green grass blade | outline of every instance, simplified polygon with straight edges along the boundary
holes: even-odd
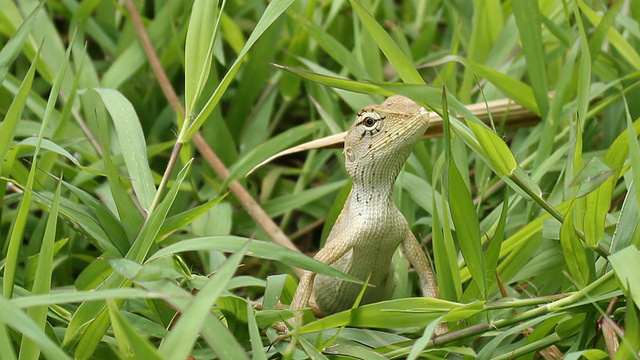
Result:
[[[329,76],[308,71],[297,69],[276,64],[277,67],[307,80],[331,87],[335,87],[346,90],[358,93],[371,94],[378,94],[388,96],[393,95],[392,91],[385,89],[381,86],[373,83],[353,81],[348,79]]]
[[[298,208],[312,203],[331,193],[335,192],[345,186],[347,182],[346,180],[339,181],[330,183],[306,190],[300,192],[296,194],[288,194],[274,199],[264,204],[263,209],[272,217],[278,216],[293,208]]]
[[[147,158],[147,152],[145,139],[139,119],[131,103],[118,91],[110,89],[102,89],[94,88],[93,90],[100,96],[112,119],[116,130],[120,146],[134,191],[142,208],[147,211],[152,211],[152,204],[155,196],[156,190],[152,174]]]
[[[161,227],[161,225],[165,220],[170,209],[173,204],[180,189],[180,186],[188,173],[192,162],[188,162],[181,170],[175,182],[163,200],[153,213],[152,212],[125,258],[138,262],[142,262],[146,257]]]
[[[575,68],[579,44],[574,44],[564,62],[562,69],[555,86],[555,92],[550,107],[549,114],[542,126],[542,133],[537,150],[537,158],[532,168],[539,168],[542,163],[552,154],[555,136],[553,136],[557,131],[563,117],[563,108],[569,100],[569,98],[573,92],[575,87],[574,71],[572,70]]]
[[[50,124],[53,120],[53,115],[55,111],[55,107],[63,85],[66,75],[72,48],[71,44],[67,49],[57,72],[55,76],[42,119],[42,123],[39,130],[33,154],[34,165],[38,156],[43,143],[45,134]],[[70,41],[73,43],[75,39],[75,32]],[[32,189],[32,184],[28,183],[27,187]]]
[[[148,60],[139,41],[132,41],[125,49],[118,49],[117,58],[114,59],[107,70],[101,78],[100,86],[104,88],[114,89],[118,89],[140,69]],[[153,44],[158,44],[172,37],[172,27],[167,25],[172,23],[172,19],[182,11],[187,2],[179,1],[165,2],[163,7],[156,13],[154,19],[147,27],[147,31]],[[129,36],[130,39],[134,36]]]
[[[213,351],[217,354],[220,359],[228,359],[232,358],[243,359],[249,359],[249,357],[233,335],[221,320],[209,313],[201,330],[201,335]]]
[[[640,185],[640,162],[640,144],[638,144],[638,135],[634,128],[629,111],[628,103],[625,100],[625,115],[627,126],[628,141],[629,145],[628,152],[631,165],[631,174],[633,179],[637,209],[640,209]]]
[[[315,121],[306,123],[290,129],[267,140],[248,152],[248,153],[236,162],[230,170],[230,174],[227,183],[235,178],[247,176],[245,175],[258,164],[265,160],[270,156],[290,147],[298,143],[303,139],[317,133],[319,129],[323,128],[324,124],[319,121]]]
[[[302,347],[304,351],[311,359],[323,360],[327,360],[330,358],[325,357],[320,350],[319,350],[315,347],[310,342],[305,340],[304,338],[300,338],[299,340]]]
[[[81,189],[65,182],[63,184],[83,203],[87,206],[90,211],[87,215],[94,217],[97,222],[96,225],[103,229],[108,239],[117,249],[121,255],[126,254],[129,248],[130,244],[128,240],[127,235],[122,226],[122,223],[107,207],[92,196]],[[76,209],[76,214],[86,211],[78,206]],[[135,212],[128,216],[134,217]]]
[[[118,343],[121,354],[126,354],[127,358],[138,359],[155,359],[160,360],[164,359],[158,352],[154,346],[146,339],[141,336],[122,315],[117,304],[112,300],[107,300],[110,317],[116,339]]]
[[[0,346],[4,351],[3,356],[8,360],[16,360],[17,358],[10,338],[8,333],[7,328],[4,322],[0,321]]]
[[[185,45],[185,110],[188,115],[194,112],[196,104],[208,78],[213,56],[213,49],[215,44],[220,23],[220,19],[223,9],[218,9],[218,1],[200,0],[196,0],[193,4]]]
[[[424,80],[417,71],[414,64],[402,51],[391,37],[380,25],[363,6],[358,0],[350,0],[351,5],[364,25],[379,47],[385,55],[403,81],[408,84],[425,84]]]
[[[118,215],[126,234],[126,240],[130,243],[135,239],[143,223],[143,215],[126,189],[123,183],[123,180],[113,162],[111,155],[108,151],[103,151],[102,158],[109,185],[110,192],[116,207]],[[105,132],[101,131],[99,134],[99,141],[102,148],[107,149],[108,140]]]
[[[28,38],[30,31],[34,24],[38,14],[44,3],[42,0],[31,12],[13,35],[3,46],[0,50],[0,84],[2,84],[11,64],[19,54]]]
[[[13,220],[9,233],[10,235],[6,252],[4,269],[3,295],[7,298],[11,298],[15,279],[20,247],[26,224],[31,194],[27,192],[20,203],[17,213]],[[36,62],[33,62],[26,74],[15,97],[10,106],[0,127],[0,158],[5,159],[11,145],[31,88],[36,68]],[[2,187],[6,186],[6,181],[1,181]],[[6,171],[3,166],[1,170]],[[39,56],[39,51],[35,56]]]
[[[634,306],[637,302],[633,303],[635,304],[628,305],[628,309],[625,318],[624,335],[622,338],[621,344],[617,351],[614,360],[619,360],[640,357],[637,351],[640,347],[640,313],[638,305]],[[634,292],[628,291],[629,297],[636,299],[638,295],[637,296]]]
[[[78,340],[77,346],[74,352],[74,358],[77,359],[86,360],[90,359],[94,356],[96,348],[110,326],[111,325],[108,311],[104,303],[100,304],[98,312],[83,329],[83,333]],[[117,307],[121,307],[124,301],[120,299],[116,299]]]
[[[477,0],[458,5],[458,18],[456,22],[461,22],[459,23],[461,41],[465,42],[467,58],[476,62],[482,63],[489,57],[491,48],[494,46],[499,47],[503,44],[495,44],[502,29],[505,25],[504,17],[500,2],[496,0],[482,1],[484,0]],[[472,87],[475,82],[475,70],[466,67],[458,92],[460,99],[464,102],[469,102],[471,98]],[[469,12],[459,8],[469,6],[473,6],[473,11]],[[471,27],[471,35],[467,35],[468,32],[467,27]]]
[[[168,218],[162,223],[162,226],[159,232],[159,236],[162,238],[176,231],[185,227],[205,214],[222,200],[226,196],[220,196],[203,204]]]
[[[467,124],[472,130],[483,150],[485,158],[489,161],[489,164],[496,174],[502,177],[507,176],[511,176],[514,172],[517,166],[516,159],[507,145],[498,135],[486,127],[477,123],[472,121],[468,121]]]
[[[591,59],[593,55],[590,52],[589,45],[587,41],[587,34],[576,8],[576,17],[578,26],[580,33],[580,49],[581,51],[578,71],[577,90],[577,111],[580,123],[584,123],[587,119],[586,117],[590,92],[591,76]]]
[[[592,271],[594,271],[589,260],[586,252],[582,244],[575,231],[574,224],[574,207],[571,206],[565,216],[560,232],[560,242],[564,259],[572,279],[579,289],[584,288],[589,282]]]
[[[583,198],[586,203],[584,214],[576,220],[577,226],[583,229],[585,236],[585,242],[592,247],[597,245],[604,235],[605,219],[609,211],[615,185],[620,175],[624,163],[632,148],[635,141],[630,140],[635,136],[630,136],[632,128],[637,133],[640,128],[640,121],[637,121],[618,137],[609,148],[602,161],[610,168],[615,170],[615,174],[602,183],[597,189],[589,193]]]
[[[398,181],[398,185],[405,191],[406,191],[408,196],[427,212],[431,214],[434,210],[433,206],[435,201],[436,206],[440,206],[441,194],[437,191],[432,189],[431,185],[428,181],[408,172],[404,172]],[[438,210],[442,210],[439,207]]]
[[[513,2],[513,10],[520,35],[523,50],[526,61],[527,69],[539,111],[543,119],[547,118],[549,106],[548,93],[547,73],[544,49],[542,43],[541,16],[537,0],[523,0]]]
[[[256,360],[267,360],[267,358],[262,342],[260,334],[260,330],[257,325],[255,317],[255,312],[253,308],[249,302],[247,302],[247,313],[249,333],[250,334],[251,352],[252,358]]]
[[[487,80],[493,84],[509,98],[526,108],[537,114],[541,114],[537,104],[535,100],[535,96],[532,87],[514,78],[471,60],[455,55],[448,55],[430,63],[430,65],[436,65],[445,64],[449,62],[457,62],[473,70],[479,76]]]
[[[151,292],[134,288],[120,288],[116,289],[106,289],[82,291],[51,293],[36,295],[29,294],[13,298],[10,302],[18,308],[25,309],[42,306],[52,306],[56,304],[67,304],[87,302],[112,299],[152,299],[161,298],[166,295],[159,292]]]
[[[63,156],[72,162],[76,166],[81,168],[83,167],[78,160],[65,149],[59,145],[47,139],[38,139],[38,137],[29,137],[24,139],[17,144],[19,146],[30,146],[34,148],[38,147],[38,142],[41,149],[45,149]],[[91,168],[86,170],[91,171]]]
[[[312,37],[316,40],[321,47],[335,60],[345,68],[357,79],[367,79],[368,77],[366,70],[354,57],[352,53],[341,43],[319,26],[315,24],[308,19],[297,12],[289,10],[288,15]]]
[[[61,0],[57,2],[0,0],[0,286],[11,289],[10,311],[0,305],[0,358],[58,358],[53,346],[71,358],[163,358],[158,349],[169,334],[179,357],[536,358],[537,353],[554,344],[567,358],[636,358],[640,330],[633,266],[640,240],[640,1],[495,0],[426,1],[337,0],[332,2],[292,2],[292,0],[230,2],[225,0],[136,2],[153,47],[187,114],[176,121],[136,34],[135,25],[120,1]],[[418,143],[394,189],[394,199],[414,233],[421,234],[428,250],[432,250],[441,299],[410,298],[416,275],[410,273],[400,251],[391,270],[399,275],[394,295],[397,300],[367,305],[314,321],[311,316],[295,336],[303,340],[268,345],[279,334],[269,326],[295,313],[280,306],[290,303],[296,288],[291,266],[353,280],[307,256],[281,250],[278,246],[255,240],[241,262],[245,266],[216,285],[212,277],[230,254],[265,234],[232,194],[225,197],[227,185],[203,159],[188,138],[197,129],[227,167],[303,252],[312,253],[321,246],[344,205],[349,188],[338,149],[314,149],[308,153],[280,158],[277,162],[242,179],[245,169],[288,143],[340,132],[351,124],[356,111],[387,96],[404,94],[443,118],[444,139],[432,138]],[[145,206],[121,150],[125,147],[102,97],[92,90],[77,97],[78,89],[113,88],[137,111],[139,160],[148,162],[150,185]],[[157,190],[171,150],[178,140],[178,162],[189,167],[188,173],[175,171],[166,189]],[[470,111],[468,103],[508,98],[519,105],[494,108],[503,114],[484,125],[485,113],[495,109],[480,106]],[[433,326],[428,321],[446,321],[451,331],[432,340]],[[616,333],[613,322],[598,321],[611,303],[610,316],[626,334]],[[619,339],[616,356],[601,339]],[[193,300],[202,288],[218,296]],[[176,333],[170,333],[183,313],[189,315]],[[58,207],[54,235],[50,210]],[[247,307],[262,299],[263,311]],[[537,115],[545,120],[531,129]],[[279,62],[300,68],[270,66]],[[67,74],[57,73],[67,63]]]
[[[483,310],[483,302],[475,302],[469,305],[463,305],[438,299],[417,297],[392,300],[369,304],[325,317],[296,329],[296,333],[301,334],[319,331],[329,328],[347,325],[358,327],[393,328],[401,328],[417,326],[422,326],[435,320],[445,313],[458,308],[468,309],[465,311],[461,311],[457,313],[451,312],[451,316],[446,318],[447,321],[455,321],[471,316]]]
[[[624,2],[614,2],[608,9],[606,13],[602,18],[600,22],[597,26],[594,32],[589,40],[589,53],[593,62],[600,52],[602,45],[606,39],[607,34],[616,20],[620,13],[621,8]],[[583,39],[581,36],[581,41]]]
[[[616,253],[611,255],[609,259],[615,273],[622,288],[630,298],[627,299],[634,302],[636,307],[640,307],[640,253],[635,246],[630,246]]]
[[[0,126],[0,158],[4,159],[6,156],[12,143],[17,128],[31,89],[36,68],[35,61],[30,67],[23,80],[18,91],[11,104]]]
[[[609,355],[605,352],[601,350],[597,349],[591,349],[587,350],[580,351],[567,353],[562,357],[566,360],[577,360],[581,359],[600,360],[608,359]]]
[[[505,192],[504,200],[502,204],[502,208],[499,221],[495,232],[490,241],[485,254],[485,274],[487,291],[489,292],[494,284],[497,282],[497,268],[500,252],[504,238],[506,223],[508,215],[509,204],[507,195]]]
[[[609,252],[614,253],[630,245],[635,245],[636,247],[640,247],[640,215],[637,210],[638,208],[638,202],[636,198],[636,185],[635,183],[629,188],[629,192],[625,198],[622,207],[620,211],[620,215],[616,224],[616,229],[612,237]]]
[[[182,129],[178,139],[181,142],[186,142],[196,133],[218,104],[219,101],[238,71],[248,51],[262,35],[271,24],[277,20],[280,16],[291,4],[294,0],[277,0],[270,3],[258,22],[249,38],[238,56],[203,107],[195,116],[191,122],[186,122]]]
[[[248,249],[250,242],[248,242],[232,255],[228,259],[206,283],[189,303],[188,307],[181,315],[159,348],[160,354],[169,359],[180,359],[187,358],[191,353],[192,348],[195,342],[207,316],[210,312],[212,306],[220,295],[225,289],[226,284],[234,274],[237,268]],[[231,344],[216,344],[223,347],[212,349],[217,353],[225,352]],[[239,352],[235,353],[233,357],[240,358],[249,358],[238,348]]]
[[[68,346],[77,341],[76,356],[83,358],[91,357],[110,324],[105,302],[85,302],[78,308],[69,324],[63,343]],[[164,199],[154,211],[150,213],[147,221],[135,241],[126,255],[126,259],[132,260],[139,263],[144,260],[153,245],[162,223],[166,217],[190,168],[191,163],[187,163],[180,172],[176,180]],[[120,276],[112,275],[104,281],[101,288],[112,289],[125,286],[127,282]]]
[[[438,287],[440,291],[442,299],[453,301],[457,301],[462,293],[461,283],[457,261],[457,254],[449,226],[448,208],[445,207],[441,226],[439,213],[434,198],[433,213],[432,212],[433,224],[433,246],[434,258]],[[444,202],[444,198],[440,200]]]
[[[52,340],[47,335],[34,320],[4,297],[0,296],[0,322],[9,326],[21,334],[31,339],[40,349],[47,358],[54,359],[70,359],[70,357]]]
[[[607,38],[620,54],[636,71],[640,70],[640,55],[634,46],[629,43],[615,28],[609,28],[607,34]],[[592,24],[597,25],[602,21],[602,17],[581,0],[577,0],[577,3],[580,9],[585,16]]]
[[[53,202],[50,210],[42,243],[38,258],[38,263],[32,290],[32,294],[48,294],[51,288],[52,269],[54,254],[54,246],[56,235],[58,216],[61,187],[61,181],[59,181],[54,195]],[[40,350],[31,339],[23,336],[21,344],[20,359],[38,359]],[[40,306],[30,308],[27,313],[42,330],[44,331],[48,308],[47,306]]]
[[[306,269],[314,272],[342,279],[361,283],[361,281],[342,273],[334,268],[313,259],[307,256],[267,241],[254,241],[249,244],[248,256],[279,261],[295,267]],[[153,261],[174,254],[189,251],[211,251],[236,252],[249,241],[248,239],[235,236],[209,236],[183,240],[183,241],[173,244],[159,250],[150,257],[147,262]]]
[[[484,259],[481,247],[481,240],[479,224],[471,196],[454,162],[451,160],[448,170],[448,190],[447,190],[451,213],[459,245],[467,266],[474,281],[478,284],[482,297],[486,297],[485,286],[485,276]]]

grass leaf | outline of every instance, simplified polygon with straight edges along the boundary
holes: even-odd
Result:
[[[225,288],[226,284],[235,272],[238,265],[249,248],[250,242],[246,243],[228,259],[206,283],[189,303],[187,309],[183,312],[178,320],[174,325],[169,334],[164,340],[159,349],[160,354],[167,358],[186,358],[191,354],[191,350],[197,338],[197,335],[203,325],[207,315],[210,313],[212,306]],[[229,344],[219,343],[212,349],[218,353],[226,353]],[[233,357],[245,358],[249,358],[241,352],[236,352]]]
[[[425,84],[424,80],[416,70],[415,66],[412,62],[400,49],[390,36],[379,24],[363,6],[358,0],[350,0],[351,5],[366,28],[377,44],[404,82],[408,84]]]
[[[212,60],[214,45],[217,39],[217,35],[220,24],[220,17],[223,13],[223,9],[218,9],[218,1],[200,0],[196,0],[193,4],[185,46],[185,110],[187,114],[192,113],[208,78]]]
[[[186,142],[194,135],[213,111],[220,99],[235,76],[239,69],[245,56],[249,50],[273,22],[275,22],[278,18],[291,4],[293,0],[272,1],[265,10],[258,23],[236,59],[207,101],[203,108],[196,114],[191,122],[187,122],[188,126],[184,126],[179,137],[179,142]]]
[[[513,11],[520,35],[524,54],[527,64],[527,69],[539,111],[544,120],[547,116],[549,106],[547,76],[545,56],[542,41],[541,20],[541,16],[537,0],[522,0],[513,3]]]
[[[481,247],[481,241],[479,225],[471,196],[454,162],[452,160],[448,168],[448,198],[450,204],[455,204],[450,207],[453,222],[455,225],[456,237],[461,250],[472,277],[479,286],[482,298],[486,296],[485,288],[484,263],[484,259]]]
[[[28,38],[30,32],[41,9],[45,1],[41,1],[31,12],[12,36],[10,40],[5,43],[0,51],[0,84],[2,84],[11,64],[19,54],[21,50]]]
[[[151,209],[156,190],[153,178],[146,155],[146,143],[139,119],[132,105],[120,92],[110,89],[106,89],[94,88],[93,90],[100,96],[112,119],[115,127],[122,154],[132,183],[132,186],[143,209],[147,211],[153,210]]]

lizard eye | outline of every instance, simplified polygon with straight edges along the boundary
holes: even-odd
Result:
[[[359,116],[359,121],[357,125],[362,126],[363,132],[362,136],[367,135],[373,135],[381,131],[382,125],[382,121],[386,118],[375,112],[368,111],[364,112],[364,110]]]
[[[370,128],[374,127],[377,121],[377,120],[371,117],[366,117],[363,121],[363,125],[368,128]]]

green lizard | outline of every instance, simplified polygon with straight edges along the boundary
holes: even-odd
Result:
[[[390,97],[380,105],[373,105],[363,108],[358,114],[355,122],[346,136],[344,150],[347,172],[353,181],[353,185],[344,207],[329,235],[325,245],[314,258],[364,281],[369,277],[370,286],[366,289],[362,300],[363,304],[391,299],[396,285],[392,256],[401,243],[405,255],[419,275],[422,293],[426,297],[439,298],[439,294],[430,265],[416,238],[410,229],[406,220],[394,204],[392,191],[396,178],[415,145],[429,125],[429,115],[425,109],[406,97],[397,95]],[[363,285],[304,271],[290,308],[299,309],[314,303],[324,315],[351,309]],[[442,323],[436,331],[441,333],[446,331],[446,326]]]

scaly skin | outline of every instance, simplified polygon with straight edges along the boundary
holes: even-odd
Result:
[[[355,122],[345,138],[346,169],[353,182],[353,186],[343,209],[330,233],[324,248],[319,251],[314,258],[364,281],[370,276],[369,283],[374,286],[366,289],[361,304],[391,299],[396,285],[392,256],[401,243],[405,254],[419,275],[424,297],[439,298],[439,294],[430,265],[416,238],[411,231],[406,220],[394,204],[392,191],[396,178],[415,145],[428,126],[429,118],[425,109],[404,96],[391,96],[380,105],[373,105],[363,108],[358,114]],[[351,309],[363,285],[305,271],[302,277],[291,305],[292,310],[308,306],[313,294],[315,303],[323,313],[328,314]],[[447,330],[442,324],[436,332],[441,333]]]

